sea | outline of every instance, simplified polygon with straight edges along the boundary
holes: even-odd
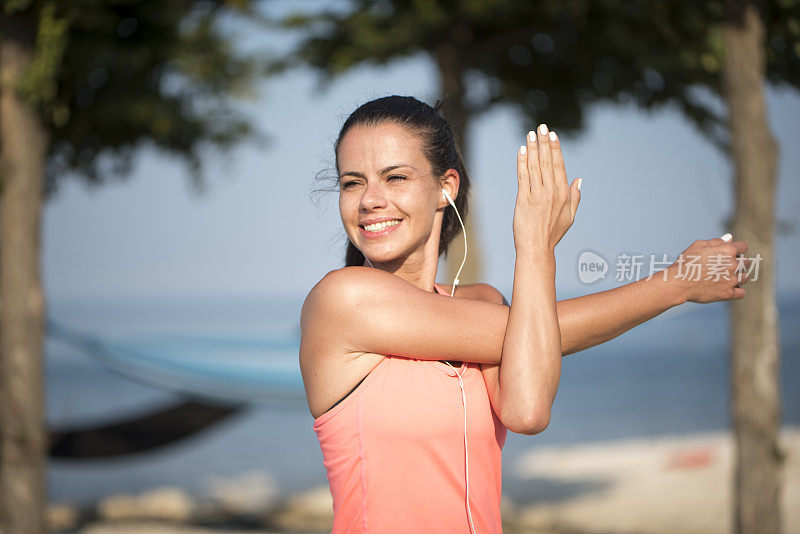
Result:
[[[631,437],[671,436],[730,429],[729,387],[729,303],[698,304],[688,303],[672,309],[599,346],[563,358],[560,384],[547,430],[532,437],[509,433],[503,454],[504,495],[521,500],[530,487],[515,477],[518,460],[537,447],[605,441]],[[241,412],[183,440],[150,451],[123,457],[87,460],[52,459],[48,464],[49,500],[88,507],[110,494],[137,494],[163,486],[179,488],[191,495],[205,495],[217,484],[258,474],[280,495],[328,485],[321,453],[300,384],[276,397],[254,397]],[[292,343],[270,342],[297,338],[302,297],[212,297],[49,300],[48,317],[52,322],[89,338],[163,355],[165,347],[185,358],[197,350],[207,362],[258,361],[268,360],[299,377],[296,348]],[[50,429],[79,428],[119,421],[186,399],[186,385],[175,379],[148,380],[147,370],[132,373],[78,344],[50,335],[45,343],[46,419]],[[800,294],[778,296],[781,342],[782,421],[785,426],[800,427]]]

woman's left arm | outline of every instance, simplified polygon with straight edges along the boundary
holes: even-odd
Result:
[[[743,298],[746,290],[738,286],[747,283],[749,276],[736,273],[737,256],[745,253],[748,247],[744,241],[728,242],[716,238],[696,241],[681,254],[680,258],[695,257],[698,270],[688,277],[681,273],[679,261],[648,278],[644,278],[617,288],[575,298],[557,301],[556,306],[562,342],[562,357],[606,342],[673,307],[688,301],[706,303]],[[509,305],[502,294],[489,284],[476,284],[463,293],[463,297],[485,300],[499,304]],[[481,364],[488,391],[495,411],[499,411],[499,364]],[[720,276],[710,276],[710,268],[714,263],[729,265]],[[751,260],[746,260],[743,267],[749,267]]]
[[[664,270],[621,287],[556,302],[557,311],[562,343],[562,356],[575,353],[608,341],[673,307],[688,301],[706,303],[743,298],[746,290],[738,286],[745,284],[749,279],[748,275],[736,273],[737,257],[748,250],[745,241],[725,242],[720,237],[709,240],[696,240],[678,258],[695,258],[697,270],[687,277],[680,269],[681,262],[676,262]],[[509,304],[498,290],[487,284],[475,284],[462,294],[466,298],[475,298],[505,305]],[[749,267],[751,261],[747,258],[743,267]],[[728,265],[723,271],[719,265]],[[712,270],[721,274],[715,277]]]

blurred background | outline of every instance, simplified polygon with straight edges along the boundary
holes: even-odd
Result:
[[[147,520],[177,532],[231,530],[326,531],[332,518],[325,470],[297,368],[298,315],[307,291],[326,273],[343,265],[346,239],[329,177],[335,175],[333,145],[343,121],[360,103],[389,94],[412,95],[432,105],[441,97],[463,145],[473,186],[470,222],[470,280],[491,283],[510,299],[514,264],[512,221],[516,189],[515,154],[527,131],[544,122],[561,136],[569,179],[584,178],[577,220],[556,249],[558,300],[616,288],[648,274],[649,257],[674,259],[696,239],[711,239],[733,229],[736,192],[720,70],[720,9],[675,2],[668,5],[541,1],[515,7],[506,2],[241,2],[150,3],[86,1],[85,21],[73,23],[62,66],[71,68],[72,86],[41,102],[52,138],[41,227],[41,266],[48,324],[44,347],[45,422],[56,442],[47,464],[48,525],[55,532],[118,532]],[[733,530],[733,449],[730,379],[731,330],[728,303],[687,304],[672,309],[608,343],[565,357],[550,426],[535,437],[509,434],[504,450],[504,519],[509,532],[716,532]],[[768,80],[764,93],[769,128],[780,148],[774,193],[774,284],[780,335],[780,424],[787,454],[781,499],[785,532],[800,532],[800,279],[800,152],[800,95],[797,88],[800,25],[797,2],[770,2],[767,20]],[[605,279],[582,284],[577,259],[586,250],[602,256],[611,267]],[[644,255],[641,275],[617,281],[613,270],[619,254]],[[127,62],[132,73],[150,61],[151,78],[137,82],[115,77]],[[35,13],[58,29],[59,10],[47,15],[46,1]],[[443,260],[437,282],[453,282]],[[154,104],[153,95],[162,90],[173,100]]]

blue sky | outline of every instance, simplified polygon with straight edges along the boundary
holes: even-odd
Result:
[[[318,92],[316,74],[304,68],[261,84],[258,98],[244,105],[256,128],[273,139],[267,146],[245,143],[226,158],[209,158],[205,173],[208,189],[200,198],[190,191],[188,173],[180,162],[145,147],[139,154],[134,172],[126,181],[110,178],[107,184],[94,189],[71,177],[63,181],[59,194],[46,205],[43,228],[43,272],[46,294],[50,299],[222,295],[302,297],[327,272],[342,265],[345,236],[340,224],[335,193],[326,193],[316,204],[310,192],[323,185],[314,179],[320,171],[333,169],[333,143],[346,116],[364,101],[389,94],[412,95],[432,104],[438,96],[435,66],[427,57],[420,55],[380,67],[361,67]],[[569,177],[583,177],[582,200],[575,222],[557,248],[557,297],[561,299],[620,286],[612,277],[590,285],[580,283],[575,260],[584,249],[598,252],[612,263],[618,254],[665,254],[673,258],[696,239],[709,239],[728,231],[720,223],[732,207],[732,167],[674,108],[645,113],[630,105],[595,107],[581,136],[561,138]],[[510,296],[514,262],[512,221],[516,189],[515,154],[527,131],[537,125],[523,124],[511,109],[498,108],[475,121],[469,149],[476,228],[485,249],[486,280]],[[798,293],[800,266],[800,155],[795,148],[800,140],[800,94],[771,88],[767,98],[771,127],[781,145],[778,217],[795,225],[795,233],[779,236],[777,243],[777,291]],[[290,37],[244,33],[245,42],[284,49],[293,43]],[[559,124],[547,124],[558,133]]]

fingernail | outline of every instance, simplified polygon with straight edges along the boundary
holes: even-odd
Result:
[[[521,145],[519,149],[519,154],[521,155],[525,155],[527,152],[527,148],[525,145]]]
[[[579,178],[578,181],[577,187],[579,191],[581,190],[582,180],[582,178]]]
[[[528,136],[528,137],[531,142],[535,142],[536,138],[535,133],[535,131],[529,131]]]
[[[539,131],[541,135],[547,135],[548,133],[548,129],[546,125],[547,124],[541,124],[539,128]]]
[[[731,233],[727,233],[720,237],[724,241],[729,241],[732,239],[732,235]]]
[[[557,137],[555,133],[555,132],[550,131],[549,136],[550,141],[555,142],[557,141]]]

